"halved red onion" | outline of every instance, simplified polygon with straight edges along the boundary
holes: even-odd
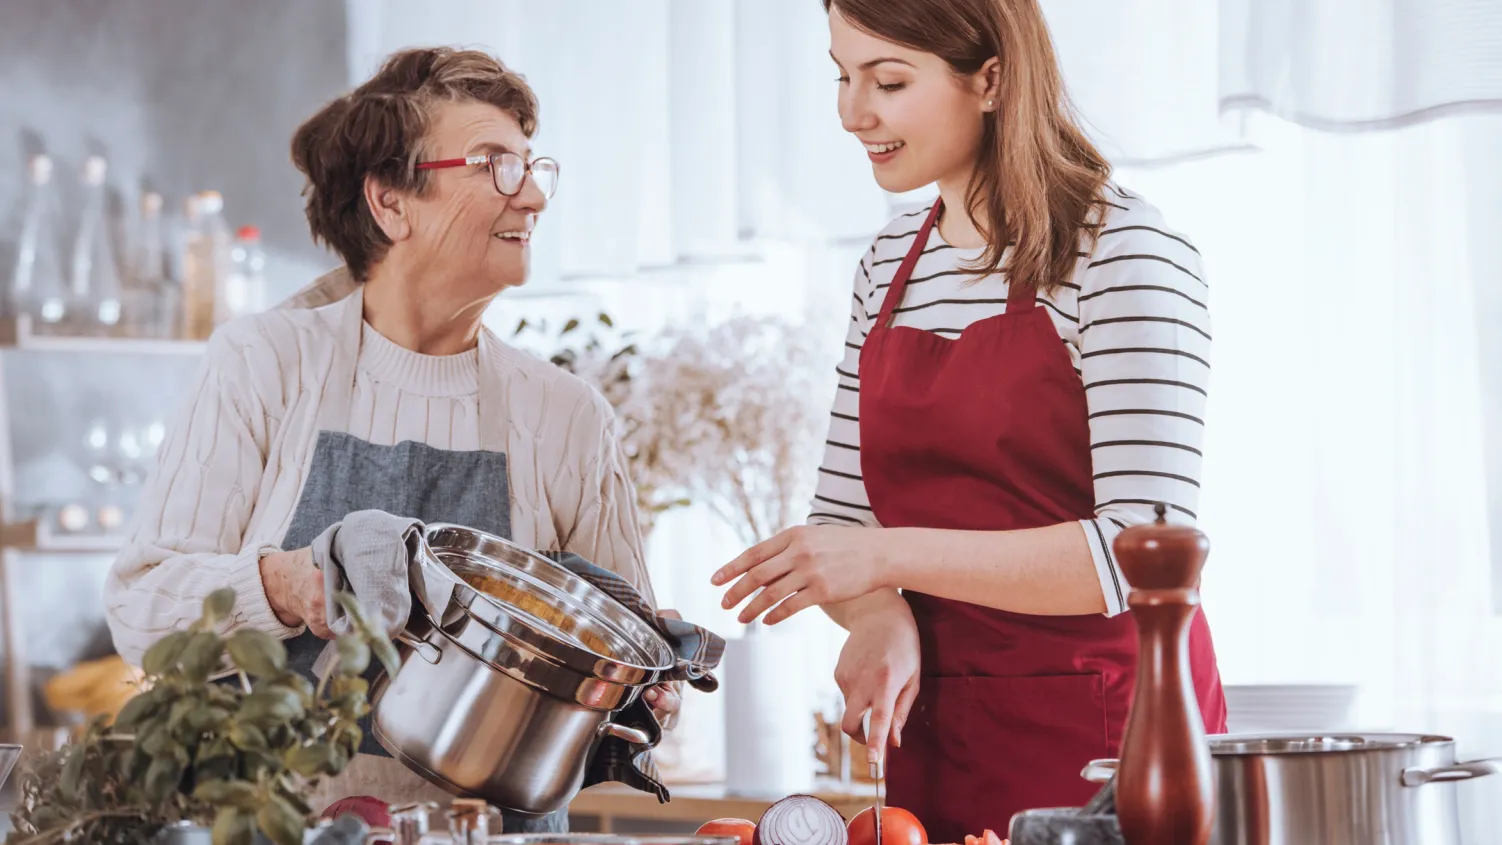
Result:
[[[770,806],[762,816],[756,827],[753,845],[849,845],[845,819],[830,805],[817,797],[806,795],[795,795],[783,799]]]

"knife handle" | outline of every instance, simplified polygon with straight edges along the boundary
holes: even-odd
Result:
[[[863,726],[862,730],[867,748],[868,760],[870,767],[871,778],[875,780],[884,779],[885,748],[880,748],[870,745],[871,739],[870,731],[871,711],[868,709],[863,716],[862,722]]]

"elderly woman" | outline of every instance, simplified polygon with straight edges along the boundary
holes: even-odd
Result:
[[[198,618],[203,598],[217,588],[234,587],[238,605],[223,631],[252,626],[288,640],[292,663],[307,670],[329,636],[322,575],[308,546],[320,532],[357,510],[375,509],[418,520],[455,522],[495,533],[530,548],[569,550],[621,575],[652,601],[630,487],[608,403],[583,381],[504,344],[481,325],[482,314],[498,293],[527,281],[530,234],[558,184],[557,164],[531,155],[538,103],[525,81],[488,54],[425,48],[395,54],[366,84],[327,106],[298,129],[292,143],[293,162],[307,176],[306,211],[312,234],[339,254],[345,266],[308,287],[290,306],[226,325],[212,339],[193,396],[172,428],[127,546],[111,571],[105,592],[109,623],[119,652],[134,663],[157,638]],[[368,741],[325,799],[367,794],[387,801],[428,800],[440,794]],[[539,822],[508,818],[507,829],[561,830],[567,810]],[[678,696],[666,685],[647,694],[661,717],[677,711]]]

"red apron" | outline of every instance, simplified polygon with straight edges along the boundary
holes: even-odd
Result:
[[[995,531],[1035,528],[1094,517],[1092,465],[1085,390],[1052,321],[1033,295],[1009,297],[1005,313],[976,322],[954,340],[914,328],[888,326],[941,208],[936,202],[894,278],[860,358],[860,449],[863,478],[875,516],[882,526]],[[906,591],[921,636],[922,668],[921,689],[887,767],[889,803],[917,814],[934,843],[957,843],[986,829],[1005,831],[1013,814],[1023,809],[1082,805],[1097,788],[1079,777],[1088,760],[1118,755],[1134,681],[1137,635],[1131,615],[1031,616]],[[1193,621],[1190,640],[1191,669],[1207,731],[1224,733],[1226,709],[1208,626],[1202,612]]]

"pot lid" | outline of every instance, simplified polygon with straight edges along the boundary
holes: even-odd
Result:
[[[1342,753],[1413,748],[1453,743],[1453,738],[1435,735],[1396,733],[1310,733],[1295,733],[1230,735],[1213,736],[1209,738],[1210,751],[1216,756],[1305,754],[1322,753]]]
[[[426,526],[423,535],[423,566],[441,566],[458,579],[453,601],[468,615],[494,631],[523,640],[551,659],[613,681],[621,668],[658,672],[672,668],[676,658],[664,637],[647,622],[599,588],[546,557],[494,535],[460,526],[436,523]]]

